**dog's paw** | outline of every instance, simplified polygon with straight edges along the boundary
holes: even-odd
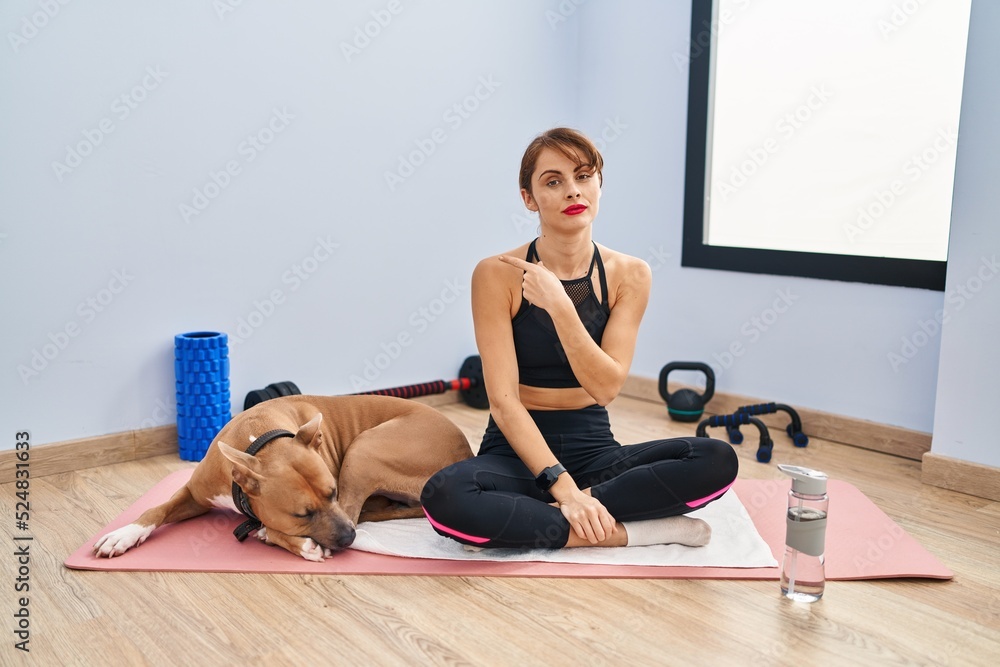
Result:
[[[135,524],[130,524],[104,535],[96,542],[93,548],[93,553],[98,556],[108,558],[123,554],[128,550],[143,543],[154,530],[155,526],[143,526]]]
[[[331,555],[330,550],[323,547],[310,538],[305,538],[301,547],[300,554],[304,559],[316,562],[323,562],[325,556]]]
[[[267,527],[262,527],[257,531],[256,531],[255,535],[258,539],[266,544],[273,544],[268,540]]]

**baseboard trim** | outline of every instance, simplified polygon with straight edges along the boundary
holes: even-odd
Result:
[[[995,501],[1000,501],[1000,468],[953,458],[927,451],[922,458],[922,483]]]
[[[808,436],[876,451],[919,461],[924,454],[930,451],[932,435],[928,433],[810,409],[793,405],[801,419],[804,431]],[[658,381],[648,378],[630,376],[622,389],[622,394],[634,398],[664,404],[659,394]],[[730,414],[741,406],[760,403],[760,399],[717,391],[708,406],[707,415]],[[762,420],[768,427],[783,432],[788,423],[787,414],[762,416]],[[670,393],[685,386],[681,384],[669,383],[668,389]]]
[[[33,478],[75,471],[87,468],[114,464],[156,456],[178,453],[176,426],[172,424],[152,428],[128,431],[36,446],[29,449],[30,473]],[[15,481],[16,477],[17,450],[0,451],[0,484]],[[456,391],[447,393],[410,399],[433,406],[440,406],[458,402],[460,398]]]
[[[31,477],[36,478],[93,467],[118,463],[178,452],[175,424],[146,429],[129,431],[31,447],[28,451]],[[0,483],[7,483],[15,480],[18,451],[8,450],[0,453]]]

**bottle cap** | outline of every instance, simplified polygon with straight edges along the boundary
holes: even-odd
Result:
[[[792,488],[794,492],[809,495],[821,495],[826,493],[826,489],[828,477],[825,473],[818,471],[802,467],[783,464],[779,464],[778,469],[792,478]]]

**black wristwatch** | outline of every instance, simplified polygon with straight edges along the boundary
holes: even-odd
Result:
[[[535,479],[536,484],[540,490],[545,491],[549,490],[556,482],[559,476],[567,470],[560,462],[543,470]]]

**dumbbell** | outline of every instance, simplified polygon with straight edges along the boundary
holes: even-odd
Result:
[[[688,422],[695,422],[702,416],[705,406],[714,395],[715,381],[714,373],[710,366],[701,362],[670,362],[662,368],[659,378],[659,393],[666,403],[670,417],[675,421]],[[699,371],[703,373],[706,379],[705,390],[701,395],[690,389],[680,389],[672,394],[667,391],[667,379],[670,373],[679,370]]]
[[[378,395],[411,398],[445,393],[450,390],[458,390],[464,403],[476,409],[489,409],[489,403],[483,378],[482,363],[480,356],[476,355],[466,358],[460,368],[458,378],[449,381],[441,380],[357,393],[351,395]],[[281,396],[302,394],[293,382],[280,382],[269,385],[264,390],[253,390],[247,394],[244,405],[244,410],[264,401]]]
[[[760,436],[759,445],[756,457],[759,462],[766,463],[772,459],[773,443],[766,425],[746,412],[737,412],[732,414],[712,416],[699,423],[696,432],[697,437],[707,437],[707,427],[714,427],[737,428],[741,424],[751,424],[758,428]],[[742,434],[739,440],[742,441]]]
[[[802,430],[802,422],[797,412],[791,406],[772,402],[770,403],[742,406],[737,409],[737,413],[745,413],[752,415],[774,414],[778,412],[786,412],[790,417],[790,423],[786,426],[785,430],[796,447],[806,447],[808,443],[808,437]],[[739,425],[727,429],[731,444],[739,444],[742,440],[742,435],[739,431]]]
[[[246,395],[244,403],[244,410],[248,409],[259,403],[275,398],[292,395],[300,395],[302,391],[292,382],[285,381],[269,384],[264,389],[251,391]]]

